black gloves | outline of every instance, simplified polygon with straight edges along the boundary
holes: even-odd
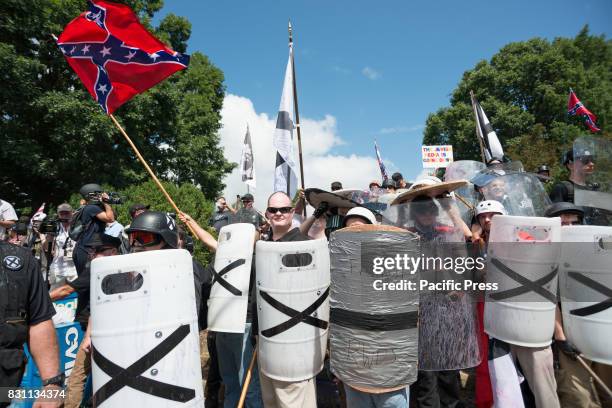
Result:
[[[321,202],[318,207],[313,214],[315,218],[319,218],[325,214],[329,207],[328,203],[326,202]]]
[[[574,360],[576,360],[577,356],[580,355],[580,351],[577,349],[575,345],[568,340],[555,340],[555,343],[558,349],[562,352],[567,356]]]

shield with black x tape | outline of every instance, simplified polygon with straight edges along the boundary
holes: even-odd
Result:
[[[191,257],[187,251],[172,249],[94,259],[91,264],[92,286],[91,294],[93,395],[96,406],[105,407],[179,407],[203,406],[203,396],[193,270]]]
[[[326,239],[290,242],[269,242],[259,241],[256,246],[256,273],[257,307],[259,330],[259,367],[262,373],[271,378],[284,381],[300,381],[312,378],[322,370],[328,335],[329,315],[330,258]]]
[[[559,218],[549,218],[495,215],[492,220],[488,249],[486,278],[489,286],[497,289],[487,291],[484,318],[484,330],[492,337],[512,344],[529,347],[543,347],[550,344],[553,334],[557,293],[558,264],[560,249],[560,234],[561,226]]]
[[[559,283],[564,329],[566,336],[588,359],[608,365],[612,364],[612,349],[609,344],[612,334],[612,227],[596,226],[568,226],[562,228],[562,253],[561,257]]]
[[[213,274],[213,281],[208,304],[208,329],[216,332],[235,333],[244,333],[247,313],[252,260],[255,238],[255,228],[252,224],[238,223],[225,226],[219,232],[218,245],[215,255]]]

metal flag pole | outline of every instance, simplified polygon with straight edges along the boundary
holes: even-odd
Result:
[[[126,140],[155,183],[172,207],[176,211],[177,215],[181,212],[176,204],[168,193],[163,186],[153,171],[143,157],[136,146],[128,135],[116,119],[111,113],[109,116]],[[186,224],[191,233],[194,238],[199,239],[198,236],[189,224]]]
[[[475,117],[476,129],[476,135],[479,143],[481,155],[482,162],[486,164],[483,141],[479,134],[479,123],[478,114],[475,102],[475,98],[474,94],[472,90],[470,90],[470,94],[471,102]]]
[[[298,144],[298,150],[300,167],[301,185],[302,190],[305,189],[303,160],[301,138],[301,131],[299,115],[298,104],[298,99],[296,81],[293,47],[292,30],[292,26],[290,20],[288,21],[289,46],[291,55],[292,80],[293,90],[294,108],[295,114]],[[306,207],[305,202],[303,208],[303,214],[306,218]]]

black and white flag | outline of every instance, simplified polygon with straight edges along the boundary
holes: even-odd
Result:
[[[249,187],[255,188],[256,184],[254,162],[254,158],[250,134],[248,124],[246,134],[244,140],[242,152],[241,156],[240,167],[242,181],[246,183]]]
[[[483,142],[485,154],[485,159],[487,163],[494,159],[502,161],[504,154],[501,144],[484,111],[474,96],[472,101],[477,123],[477,130],[478,136],[481,140]]]
[[[293,137],[294,121],[294,104],[292,66],[292,56],[293,48],[290,43],[289,50],[289,59],[287,65],[279,110],[274,137],[274,146],[276,150],[275,164],[274,191],[282,191],[287,193],[290,197],[294,197],[298,187],[298,183],[296,169],[297,167],[294,158],[294,141]]]

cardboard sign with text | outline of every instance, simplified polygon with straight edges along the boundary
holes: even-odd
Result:
[[[433,145],[429,146],[423,145],[422,148],[422,156],[423,168],[440,168],[449,166],[453,161],[453,152],[452,145]]]

